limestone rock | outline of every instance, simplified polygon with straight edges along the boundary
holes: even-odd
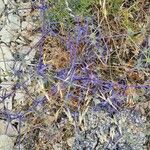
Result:
[[[0,120],[0,133],[1,135],[5,134],[9,136],[14,137],[18,135],[17,131],[13,125],[10,124],[12,123],[9,123],[3,120]]]
[[[13,30],[17,30],[20,29],[20,17],[19,16],[12,13],[8,15],[8,22],[9,26],[11,26],[12,31]]]
[[[5,9],[5,5],[2,0],[0,0],[0,16],[1,14],[4,10]]]
[[[14,142],[13,141],[9,136],[5,135],[0,135],[0,150],[13,150]]]

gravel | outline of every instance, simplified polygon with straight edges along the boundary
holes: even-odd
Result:
[[[85,129],[84,131],[80,131],[76,134],[75,139],[75,141],[73,145],[73,150],[84,150],[82,149],[91,150],[146,150],[146,147],[144,146],[146,142],[146,123],[145,125],[146,118],[135,112],[128,110],[124,110],[122,111],[118,114],[116,114],[112,117],[108,116],[108,114],[102,111],[100,112],[94,112],[91,108],[87,113],[85,121]]]

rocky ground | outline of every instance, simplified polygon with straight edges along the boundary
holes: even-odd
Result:
[[[102,25],[105,19],[112,24],[116,21],[119,34],[126,31],[125,27],[121,26],[117,22],[119,18],[112,19],[108,17],[102,12],[100,29],[94,21],[92,22],[90,17],[84,21],[84,17],[79,19],[74,18],[75,12],[80,14],[80,6],[77,12],[75,11],[78,4],[72,5],[69,1],[65,1],[65,9],[60,10],[63,16],[59,14],[59,9],[64,6],[58,3],[59,8],[55,7],[55,1],[37,0],[33,1],[25,0],[0,0],[0,150],[27,150],[31,149],[36,150],[150,150],[150,102],[149,98],[150,94],[149,89],[150,89],[149,68],[150,63],[149,58],[150,43],[148,15],[147,8],[150,4],[149,2],[130,4],[137,11],[143,12],[143,20],[138,24],[143,23],[143,33],[132,33],[132,26],[129,31],[129,37],[121,40],[112,38],[117,31],[112,27]],[[92,5],[90,1],[86,1],[82,0],[82,5],[88,4],[98,10],[101,5]],[[109,36],[100,36],[107,31],[109,27]],[[56,17],[52,23],[51,19],[55,13]],[[129,48],[132,52],[130,60],[129,58]],[[126,48],[126,50],[120,52],[118,48],[122,49]],[[72,16],[75,21],[68,21]],[[61,22],[58,26],[56,20]],[[86,11],[86,7],[81,12]],[[92,11],[94,19],[95,14]],[[140,8],[136,5],[140,4]],[[111,50],[108,53],[107,49]],[[64,15],[66,19],[63,19]],[[136,36],[132,39],[135,34]]]
[[[22,74],[28,71],[27,66],[31,65],[31,61],[33,60],[36,49],[34,48],[41,37],[41,33],[38,31],[35,32],[39,26],[39,13],[38,8],[32,10],[33,4],[29,1],[25,0],[17,1],[13,1],[1,0],[0,3],[0,100],[1,98],[0,105],[0,111],[1,109],[0,116],[1,120],[0,127],[1,128],[0,132],[1,136],[0,145],[0,149],[8,150],[13,149],[15,143],[20,132],[18,127],[19,121],[17,114],[20,110],[17,112],[17,108],[20,104],[24,104],[27,94],[22,88],[15,89],[19,79],[23,82],[28,79],[28,74]]]

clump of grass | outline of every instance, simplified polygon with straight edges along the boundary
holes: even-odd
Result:
[[[133,2],[129,1],[118,0],[108,1],[103,0],[103,1],[82,0],[78,1],[73,0],[73,1],[68,0],[66,1],[56,1],[50,0],[51,7],[47,13],[53,18],[46,18],[51,21],[61,22],[64,26],[63,30],[65,31],[63,35],[64,43],[66,51],[70,52],[70,59],[68,59],[70,64],[66,67],[53,70],[56,74],[63,69],[68,73],[61,73],[61,77],[56,75],[57,80],[56,80],[55,84],[59,83],[59,89],[57,89],[60,96],[58,98],[60,102],[65,101],[67,107],[71,108],[72,102],[76,105],[82,108],[80,104],[85,105],[78,99],[84,99],[83,89],[85,84],[91,89],[91,93],[95,90],[91,88],[95,86],[98,88],[96,82],[103,82],[100,80],[104,80],[103,85],[104,87],[108,82],[113,83],[119,83],[121,79],[124,87],[134,84],[144,83],[144,76],[140,71],[138,72],[136,71],[135,66],[140,50],[141,45],[145,38],[145,34],[144,34],[147,30],[147,22],[145,22],[147,17],[147,6],[138,0]],[[69,29],[71,29],[70,33],[65,27],[67,21],[67,24],[71,18],[73,22],[77,19],[76,16],[82,16],[83,18],[76,23]],[[84,21],[84,16],[90,15],[92,22],[91,24]],[[71,112],[65,111],[65,112],[69,117],[71,121],[72,119]],[[110,89],[107,92],[105,87],[102,92],[108,94]],[[78,56],[78,51],[81,46],[82,50]],[[56,32],[56,36],[62,37],[62,35]],[[111,91],[118,92],[112,88]],[[76,64],[81,64],[81,68]],[[63,82],[65,82],[65,86],[63,88]],[[74,74],[69,73],[73,70]],[[80,89],[75,86],[79,85]],[[54,65],[51,61],[50,65]],[[61,62],[56,62],[59,64],[61,65]],[[90,81],[90,85],[86,84]],[[136,24],[138,20],[139,24]],[[45,52],[44,55],[48,55]],[[91,66],[88,69],[87,66]],[[85,30],[85,25],[87,27]],[[86,67],[84,66],[86,63]],[[82,70],[86,70],[85,72]]]
[[[92,17],[91,10],[92,12],[92,6],[98,1],[92,0],[49,0],[50,5],[51,3],[51,8],[49,9],[47,15],[48,13],[47,18],[51,21],[59,22],[67,24],[70,26],[72,26],[75,18],[78,17],[84,18],[85,17]]]
[[[147,1],[143,3],[140,1],[127,1],[119,0],[107,1],[103,0],[105,1],[99,1],[101,2],[97,5],[94,6],[97,8],[95,12],[97,25],[98,25],[103,29],[101,29],[104,36],[104,42],[107,47],[108,54],[106,55],[107,65],[107,71],[106,73],[109,73],[109,77],[111,77],[107,79],[115,80],[116,81],[119,75],[122,76],[126,69],[130,69],[135,67],[136,63],[138,60],[138,56],[141,50],[141,46],[147,36],[148,30],[149,21],[148,17],[149,13],[148,8],[148,3]],[[120,71],[119,66],[122,66],[123,71]],[[107,76],[105,73],[105,77],[108,77]],[[120,73],[118,74],[118,70]]]

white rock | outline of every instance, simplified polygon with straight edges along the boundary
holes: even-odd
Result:
[[[30,47],[34,47],[39,41],[41,39],[41,35],[33,35],[35,36],[30,36],[29,39],[33,42],[30,43]],[[27,60],[33,61],[32,60],[34,59],[35,55],[35,54],[37,50],[36,48],[33,48],[29,54],[24,58]],[[31,50],[29,49],[31,48],[27,49],[27,51]]]
[[[0,46],[0,68],[4,71],[9,71],[10,70],[10,66],[12,66],[12,63],[13,57],[9,48],[10,47],[8,47],[4,44],[2,43]]]
[[[150,35],[148,38],[148,46],[150,46]]]
[[[0,134],[5,134],[11,137],[16,137],[18,135],[17,131],[13,125],[11,125],[11,123],[6,122],[8,121],[0,120]]]
[[[21,35],[26,38],[29,37],[29,33],[25,30],[23,30],[22,32],[21,30]]]
[[[20,29],[20,17],[19,16],[12,13],[11,12],[8,16],[7,24],[11,27],[12,30],[16,30]]]
[[[30,51],[31,48],[28,46],[24,46],[21,48],[21,52],[25,54]]]
[[[3,43],[0,45],[1,49],[1,53],[3,51],[4,56],[1,56],[0,54],[0,61],[1,59],[2,58],[4,57],[5,60],[12,60],[13,58],[12,54],[8,46],[7,46]]]
[[[1,14],[4,10],[5,9],[5,5],[2,0],[0,0],[0,16]]]
[[[0,103],[0,109],[3,109],[4,108],[4,104],[2,103]]]
[[[30,23],[27,25],[27,31],[31,31],[35,29],[34,24]]]
[[[6,108],[11,111],[13,107],[12,101],[12,97],[8,98],[6,98],[4,102],[5,108]]]
[[[17,43],[19,43],[19,45],[27,44],[26,43],[25,41],[20,35],[19,39],[16,40]]]
[[[14,142],[13,141],[9,136],[5,135],[0,135],[0,150],[13,150]]]
[[[9,42],[13,39],[13,35],[9,32],[8,33],[8,29],[5,25],[0,32],[1,40],[2,41],[6,43],[11,43]]]
[[[23,92],[22,94],[21,90],[20,92],[17,92],[15,96],[15,99],[20,106],[20,104],[23,105],[25,100],[25,96]]]
[[[28,59],[27,64],[29,63],[34,59],[36,51],[35,49],[32,49],[30,53],[28,55],[27,54],[25,58],[27,61]]]
[[[30,44],[31,47],[35,46],[41,39],[42,34],[36,34],[36,35],[28,37],[30,41],[31,39],[32,42]]]
[[[6,23],[6,16],[4,15],[2,15],[0,19],[0,32],[1,30],[5,25]],[[0,34],[0,36],[1,36],[1,35]]]
[[[21,3],[20,6],[19,14],[21,18],[22,17],[25,16],[26,17],[30,15],[31,9],[31,3]],[[25,8],[27,9],[24,9]]]
[[[23,20],[22,24],[21,28],[22,26],[22,30],[26,29],[28,25],[28,22],[24,21]]]
[[[8,0],[4,0],[4,3],[7,4],[8,4]]]
[[[10,75],[7,75],[3,73],[2,75],[3,75],[4,75],[6,80],[8,81],[6,81],[2,82],[1,85],[2,89],[8,89],[6,90],[10,91],[12,87],[11,85],[14,85],[14,82],[10,81],[11,80],[10,77],[11,79]],[[0,94],[3,94],[1,92],[3,91],[0,91]],[[3,77],[3,76],[2,77],[1,79],[4,80]],[[7,79],[8,79],[9,80],[7,80]]]

